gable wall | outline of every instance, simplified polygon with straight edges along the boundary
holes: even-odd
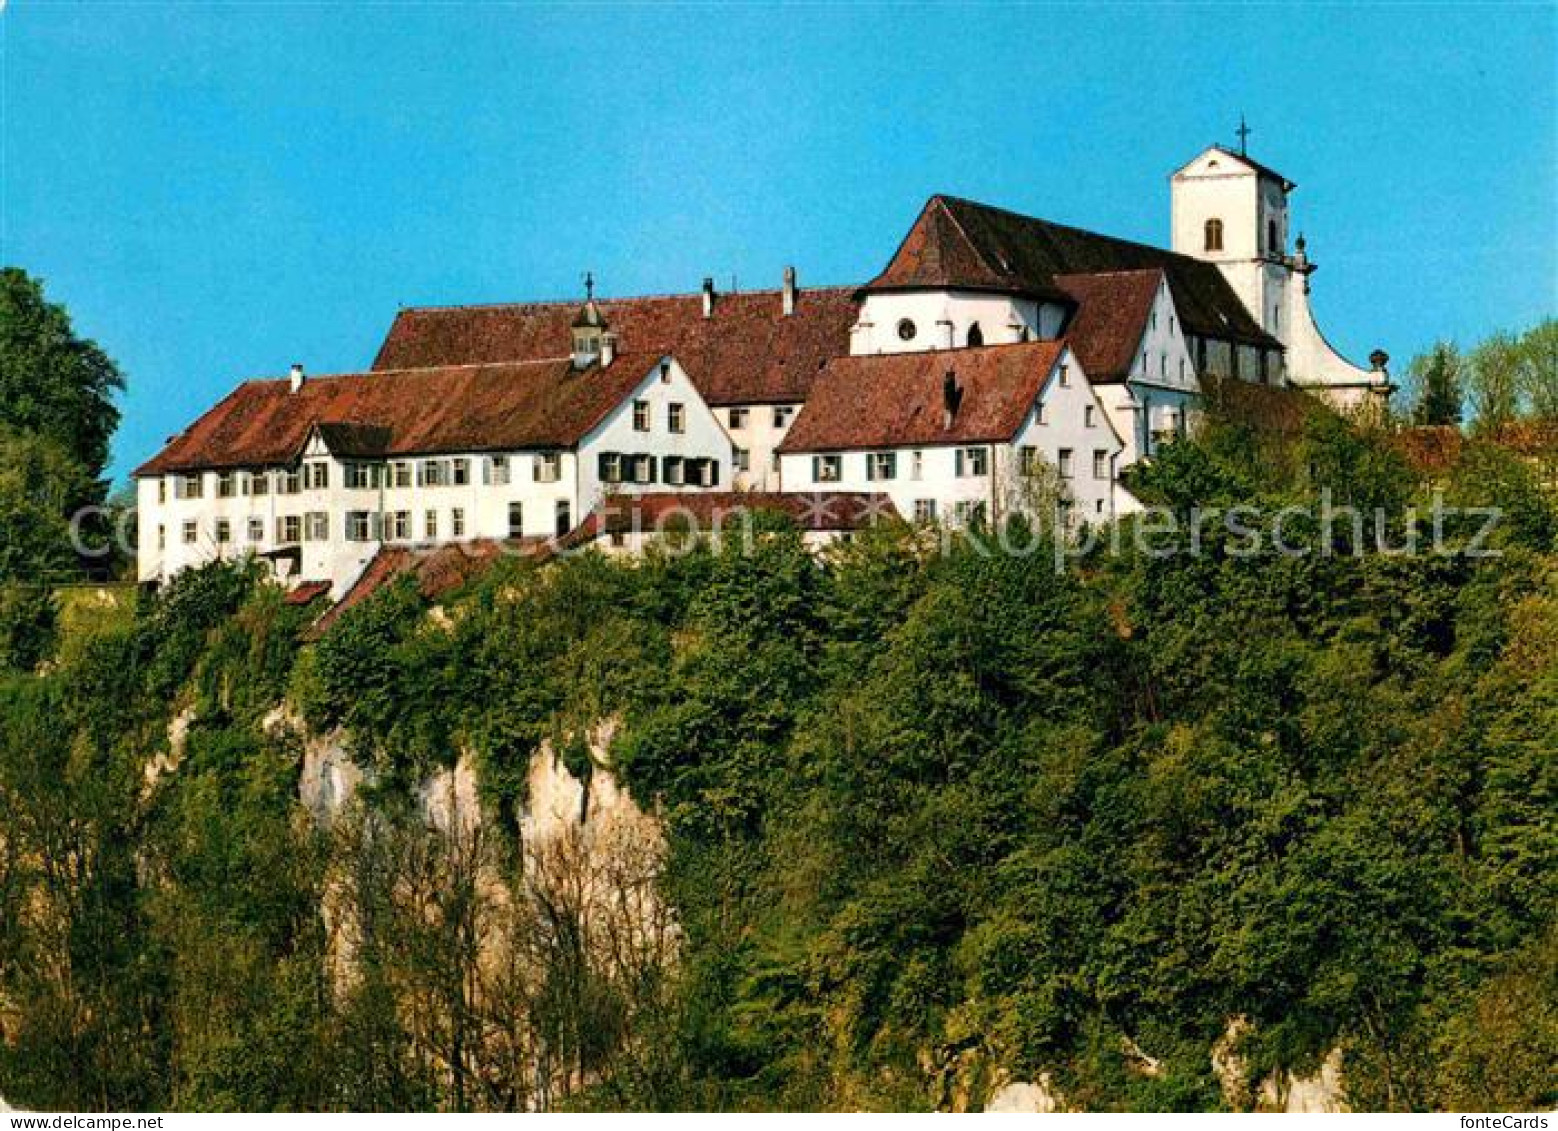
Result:
[[[851,354],[859,355],[913,352],[965,347],[969,328],[978,322],[987,346],[1023,341],[1020,328],[1026,327],[1031,341],[1058,337],[1066,313],[1060,305],[1011,296],[959,290],[935,291],[891,292],[868,295],[862,305],[860,318],[851,334]],[[898,323],[906,318],[914,322],[917,332],[912,340],[905,341],[898,334]]]

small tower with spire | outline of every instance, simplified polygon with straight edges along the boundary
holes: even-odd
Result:
[[[1297,186],[1288,178],[1248,154],[1248,138],[1253,131],[1241,113],[1234,145],[1212,144],[1171,176],[1172,247],[1175,252],[1214,264],[1263,330],[1285,347],[1275,362],[1268,351],[1261,373],[1302,386],[1322,388],[1342,402],[1390,388],[1382,364],[1369,371],[1346,360],[1320,335],[1310,304],[1311,278],[1316,266],[1303,236],[1289,242],[1290,195]]]
[[[583,277],[586,294],[585,299],[571,325],[573,367],[577,369],[587,368],[599,359],[603,348],[603,340],[608,332],[607,323],[594,298],[595,281],[592,272],[587,271]]]

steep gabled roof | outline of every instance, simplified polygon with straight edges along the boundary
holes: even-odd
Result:
[[[661,354],[619,356],[611,367],[574,370],[568,360],[460,366],[313,377],[294,393],[286,379],[246,381],[133,474],[140,476],[179,471],[284,464],[294,462],[311,430],[318,427],[325,435],[372,443],[377,456],[573,446],[648,376]]]
[[[1066,337],[1088,377],[1094,384],[1120,382],[1128,377],[1146,328],[1164,273],[1158,268],[1135,271],[1055,276],[1055,282],[1077,303],[1077,309],[1066,329]]]
[[[316,425],[315,429],[329,452],[338,458],[378,458],[386,454],[393,440],[393,429],[385,425],[365,423],[325,422]]]
[[[961,225],[951,206],[952,198],[937,196],[930,199],[898,247],[885,270],[868,284],[865,290],[875,292],[952,287],[1031,294],[1063,300],[1065,295],[1040,279],[1016,277],[1007,262],[989,260]]]
[[[828,363],[779,450],[790,453],[960,443],[1003,442],[1015,435],[1066,347],[1063,341],[1045,341],[954,350],[839,357]],[[946,374],[951,373],[961,396],[950,427],[946,426],[944,408]]]
[[[1164,271],[1183,325],[1189,333],[1276,349],[1283,347],[1253,319],[1216,265],[1169,251],[1054,223],[954,197],[936,196],[929,200],[885,271],[864,288],[865,292],[937,287],[997,291],[1068,303],[1070,296],[1056,283],[1056,276],[1156,269]]]
[[[785,316],[778,290],[716,295],[711,318],[704,319],[702,294],[593,300],[601,318],[625,351],[675,354],[708,404],[794,403],[804,400],[823,361],[849,351],[849,332],[857,317],[854,288],[800,288],[792,315]],[[377,370],[567,357],[571,348],[571,327],[580,310],[577,302],[545,302],[507,305],[404,309],[397,315],[373,365]]]

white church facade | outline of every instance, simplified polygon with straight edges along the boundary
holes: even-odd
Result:
[[[1310,390],[1350,409],[1390,395],[1383,352],[1364,370],[1338,355],[1318,331],[1308,303],[1312,271],[1302,238],[1290,238],[1289,181],[1243,154],[1214,145],[1172,175],[1171,248],[1139,244],[954,197],[932,196],[878,276],[860,287],[802,288],[789,268],[778,290],[720,294],[709,279],[697,293],[660,296],[577,301],[406,308],[398,313],[368,372],[244,382],[137,471],[140,579],[154,583],[212,557],[263,556],[283,578],[324,583],[339,597],[385,547],[563,539],[616,496],[702,495],[828,493],[887,499],[907,521],[988,522],[1033,503],[1032,482],[1049,482],[1074,521],[1107,522],[1137,505],[1118,484],[1119,470],[1154,453],[1192,426],[1204,376]]]
[[[1216,264],[1265,331],[1283,343],[1289,381],[1297,387],[1321,391],[1334,403],[1351,408],[1389,391],[1384,367],[1389,358],[1376,351],[1367,370],[1343,358],[1321,334],[1310,307],[1310,277],[1318,266],[1308,259],[1306,239],[1301,235],[1290,240],[1289,195],[1296,186],[1282,175],[1240,153],[1214,145],[1172,175],[1172,249]]]

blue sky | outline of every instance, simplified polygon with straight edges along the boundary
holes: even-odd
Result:
[[[1254,128],[1249,152],[1299,182],[1294,216],[1319,264],[1313,300],[1323,329],[1354,359],[1380,344],[1402,362],[1438,335],[1471,341],[1497,328],[1523,326],[1558,309],[1558,9],[1552,5],[1312,6],[648,5],[8,3],[0,13],[0,261],[30,269],[121,364],[129,382],[112,471],[121,476],[244,376],[281,373],[296,359],[318,373],[366,367],[398,306],[574,296],[588,267],[607,294],[695,290],[704,275],[769,288],[792,261],[806,284],[862,282],[883,265],[928,194],[946,191],[1135,239],[1168,242],[1168,174],[1210,141],[1230,141],[1241,110]]]

